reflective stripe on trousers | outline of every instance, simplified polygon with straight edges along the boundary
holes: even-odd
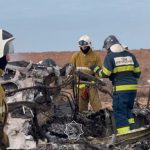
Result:
[[[134,103],[134,102],[136,95],[136,91],[130,91],[128,92],[114,92],[113,95],[113,111],[115,119],[116,127],[116,128],[120,128],[130,126],[130,124],[134,124],[134,117],[132,111]]]
[[[125,134],[129,132],[130,131],[130,127],[128,126],[125,127],[117,128],[117,133],[120,134]]]
[[[135,119],[133,118],[129,118],[128,120],[129,124],[134,124],[135,123]]]
[[[129,90],[133,91],[131,90],[137,90],[137,84],[134,84],[130,85],[118,85],[113,87],[113,91],[131,91]]]

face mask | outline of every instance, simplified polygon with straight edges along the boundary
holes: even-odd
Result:
[[[89,46],[85,47],[84,50],[81,46],[80,49],[84,54],[87,54],[89,52],[90,48]]]
[[[7,66],[7,61],[6,56],[2,56],[4,57],[0,58],[0,69],[5,70],[6,64]]]

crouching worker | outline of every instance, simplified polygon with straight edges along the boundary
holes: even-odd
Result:
[[[73,54],[72,58],[71,59],[71,64],[74,66],[75,70],[78,70],[84,73],[89,74],[94,76],[96,75],[93,70],[92,72],[89,68],[91,65],[95,65],[101,67],[101,63],[100,56],[93,51],[92,46],[91,39],[88,35],[84,35],[79,38],[78,45],[80,49],[80,51]],[[85,84],[79,84],[79,110],[80,112],[89,110],[88,109],[88,104],[90,103],[91,106],[93,111],[97,111],[101,109],[101,101],[98,94],[98,90],[96,88],[90,87],[89,87]],[[87,81],[87,79],[83,78],[79,79],[82,81]]]
[[[137,83],[140,76],[140,68],[135,56],[128,51],[127,51],[123,48],[118,40],[115,36],[111,35],[105,39],[104,43],[103,48],[107,50],[107,54],[104,60],[104,63],[102,69],[100,69],[96,66],[91,66],[90,68],[96,72],[99,76],[99,77],[106,78],[108,77],[112,82],[113,88],[113,109],[115,120],[118,135],[119,134],[123,134],[128,132],[134,128],[135,124],[134,115],[133,117],[132,111],[137,90]]]
[[[9,53],[12,52],[13,52],[13,47],[12,42],[14,39],[13,35],[8,32],[4,30],[0,29],[0,76],[2,76],[6,66],[9,59]],[[4,127],[6,123],[7,119],[7,105],[5,99],[5,94],[3,89],[1,85],[0,86],[0,149],[7,149],[5,148],[9,147],[9,141],[8,137],[4,132]]]

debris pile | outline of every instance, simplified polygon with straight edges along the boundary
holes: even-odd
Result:
[[[65,68],[59,68],[54,61],[48,59],[44,61],[39,64],[34,64],[31,62],[22,61],[9,63],[6,73],[1,80],[1,82],[6,92],[8,107],[9,105],[9,114],[8,123],[6,127],[7,132],[10,140],[10,148],[27,149],[37,148],[38,149],[88,149],[109,149],[110,147],[104,142],[102,142],[102,139],[106,139],[106,137],[110,137],[115,131],[114,121],[113,116],[112,110],[106,108],[99,111],[95,112],[90,111],[81,113],[78,113],[76,104],[77,98],[73,90],[67,91],[66,86],[70,85],[72,87],[71,79],[64,79],[60,76],[65,74]],[[146,126],[150,125],[150,111],[149,107],[140,107],[136,105],[134,112],[137,124],[136,128],[146,127]],[[144,140],[140,140],[136,141],[131,144],[124,144],[117,145],[116,149],[123,147],[127,149],[132,149],[141,148],[149,149],[149,140],[147,136]],[[100,87],[99,90],[103,92],[108,93],[108,92]],[[94,86],[98,87],[101,82]],[[98,142],[93,143],[97,140]]]

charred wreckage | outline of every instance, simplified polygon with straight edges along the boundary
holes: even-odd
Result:
[[[140,149],[150,149],[150,139],[149,141],[150,133],[150,107],[149,109],[150,94],[147,99],[147,105],[143,107],[139,106],[136,100],[134,111],[136,122],[136,129],[130,133],[124,135],[116,136],[113,114],[111,109],[105,108],[97,112],[90,111],[81,113],[78,110],[78,89],[76,85],[79,81],[75,78],[83,76],[88,79],[87,84],[99,89],[99,91],[105,94],[111,99],[111,92],[108,91],[106,84],[102,81],[92,76],[84,74],[80,72],[75,72],[73,76],[65,77],[66,68],[70,66],[67,64],[61,69],[52,59],[47,59],[37,64],[25,61],[17,61],[9,62],[6,68],[6,71],[1,80],[2,85],[5,90],[8,104],[8,122],[5,129],[8,134],[10,142],[10,149],[73,149],[78,150],[89,149],[111,149],[112,147],[118,149],[123,146],[123,148],[129,149],[129,147],[133,149],[139,148]],[[97,82],[89,82],[93,80]]]

